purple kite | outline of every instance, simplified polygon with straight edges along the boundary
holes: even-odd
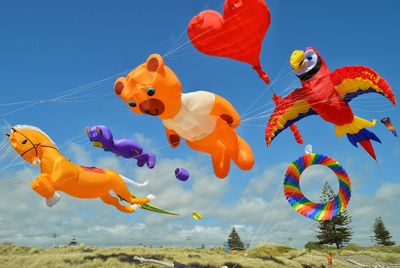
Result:
[[[189,178],[189,173],[186,169],[182,168],[176,168],[175,171],[175,175],[178,180],[183,181],[187,181]]]
[[[86,128],[85,131],[93,145],[93,146],[104,149],[104,151],[111,152],[118,156],[121,156],[125,158],[132,158],[137,160],[137,166],[142,167],[146,164],[150,169],[154,168],[156,162],[156,158],[154,154],[149,152],[144,152],[142,147],[139,144],[132,140],[124,139],[114,140],[111,130],[107,127],[102,125],[99,125],[88,128]]]

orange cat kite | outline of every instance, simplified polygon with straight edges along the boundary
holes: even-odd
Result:
[[[141,208],[152,211],[167,214],[174,214],[146,204],[156,197],[149,195],[144,198],[135,198],[128,189],[125,183],[129,183],[139,187],[148,183],[139,184],[111,170],[100,169],[93,167],[89,167],[79,166],[71,162],[61,154],[55,144],[48,135],[38,128],[32,126],[22,125],[13,126],[11,133],[6,134],[9,138],[11,144],[21,157],[28,162],[36,166],[40,166],[41,172],[39,176],[32,182],[32,189],[46,199],[46,204],[50,207],[54,205],[60,200],[60,196],[56,191],[61,191],[72,196],[79,198],[100,198],[104,203],[115,206],[119,210],[126,213],[133,213],[137,208]],[[121,205],[117,197],[112,196],[108,191],[112,191],[132,205],[127,206]]]

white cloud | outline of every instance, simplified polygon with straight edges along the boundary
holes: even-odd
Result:
[[[67,150],[70,153],[71,157],[71,161],[73,161],[80,164],[81,165],[85,165],[90,166],[92,165],[91,156],[89,152],[83,147],[76,143],[70,143]]]
[[[96,165],[96,166],[100,167],[104,169],[109,169],[119,171],[117,170],[122,170],[121,164],[120,163],[118,157],[114,156],[115,155],[109,154],[112,156],[106,157],[102,157],[97,160]],[[134,162],[133,160],[132,163]]]
[[[286,163],[265,169],[260,175],[255,177],[250,180],[248,185],[245,191],[245,193],[249,195],[258,194],[264,193],[270,189],[273,183],[282,178],[285,171],[289,163]]]
[[[214,176],[209,159],[202,157],[179,159],[159,159],[155,169],[138,168],[134,160],[122,160],[104,152],[100,158],[92,159],[91,155],[82,147],[76,144],[71,144],[69,150],[73,155],[73,160],[83,164],[111,168],[137,181],[151,180],[149,185],[143,188],[129,188],[140,197],[152,193],[158,198],[152,204],[179,213],[179,217],[162,215],[141,210],[133,214],[124,214],[105,204],[99,199],[87,200],[77,199],[62,193],[61,201],[51,209],[46,206],[44,199],[30,189],[30,180],[36,176],[38,171],[31,168],[24,168],[16,172],[2,173],[0,181],[0,239],[26,244],[36,244],[48,246],[52,244],[51,233],[60,233],[59,243],[67,243],[75,234],[79,241],[97,245],[132,245],[142,244],[182,246],[186,244],[186,237],[191,235],[194,246],[199,246],[203,243],[209,246],[223,244],[234,225],[245,243],[275,242],[288,244],[289,237],[293,237],[293,245],[302,246],[307,242],[314,239],[313,222],[296,213],[287,202],[283,195],[282,182],[287,163],[283,163],[263,170],[246,184],[241,195],[233,197],[230,190],[231,184],[229,179],[221,180]],[[398,241],[400,234],[397,225],[400,219],[397,207],[399,200],[400,183],[382,184],[371,194],[361,192],[362,186],[354,187],[349,207],[350,214],[353,216],[354,242],[368,244],[374,217],[382,216],[387,227]],[[182,182],[175,178],[174,170],[178,167],[185,167],[190,173],[190,181]],[[319,170],[310,173],[311,180],[326,176]],[[195,211],[201,213],[204,219],[196,221],[190,215]],[[357,185],[368,177],[360,173],[354,180]]]
[[[394,202],[400,195],[400,183],[388,183],[379,188],[375,195],[376,199],[382,202]]]
[[[136,133],[133,134],[133,140],[142,146],[142,147],[145,151],[149,150],[149,148],[152,144],[151,139],[145,136],[144,134],[136,132]]]

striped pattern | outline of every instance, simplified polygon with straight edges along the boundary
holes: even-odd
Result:
[[[349,176],[344,169],[335,159],[319,154],[306,154],[290,164],[286,172],[284,182],[284,193],[286,198],[292,207],[299,213],[304,216],[317,221],[325,220],[329,220],[344,211],[347,206],[351,196],[351,184]],[[301,191],[300,186],[300,178],[303,171],[313,165],[323,165],[331,169],[336,175],[339,181],[339,191],[336,197],[325,204],[321,204],[312,202],[305,197]]]
[[[305,91],[301,89],[296,89],[281,100],[279,100],[279,104],[277,104],[270,118],[265,130],[265,135],[267,147],[268,147],[274,138],[278,136],[278,134],[298,121],[308,116],[312,115],[316,115],[316,113],[304,98]]]
[[[350,102],[354,98],[360,95],[373,92],[383,95],[391,101],[396,106],[396,99],[394,94],[389,84],[372,69],[368,67],[362,66],[346,66],[338,69],[331,73],[331,80],[335,87],[335,89],[346,102]]]
[[[390,119],[391,118],[386,117],[381,120],[381,121],[392,133],[396,138],[397,136],[397,134],[395,129]]]

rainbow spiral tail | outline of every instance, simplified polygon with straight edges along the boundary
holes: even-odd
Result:
[[[381,140],[372,132],[364,128],[359,130],[360,131],[354,134],[349,134],[348,132],[347,136],[350,142],[351,143],[356,147],[358,147],[357,143],[358,143],[365,149],[368,154],[376,160],[376,155],[373,147],[371,143],[371,139],[381,144]]]

